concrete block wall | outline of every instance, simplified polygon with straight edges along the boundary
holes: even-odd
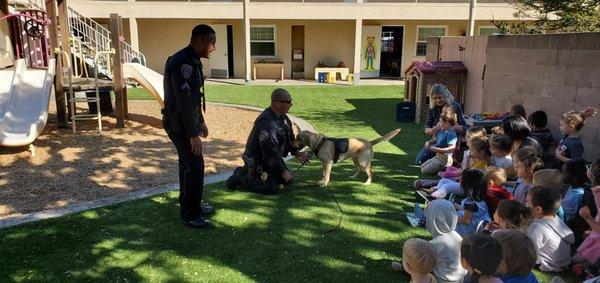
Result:
[[[560,138],[558,127],[561,114],[573,110],[581,110],[588,106],[600,107],[600,33],[581,33],[573,34],[490,36],[487,46],[486,65],[484,78],[483,111],[509,111],[513,104],[523,104],[528,114],[539,109],[547,111],[549,118],[549,126],[556,138]],[[591,161],[600,157],[600,117],[596,116],[587,120],[581,134],[585,146],[584,157]]]

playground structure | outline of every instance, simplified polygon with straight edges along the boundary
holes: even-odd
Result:
[[[1,19],[7,21],[15,60],[12,68],[0,70],[0,146],[19,146],[30,145],[42,131],[46,123],[51,92],[54,91],[56,104],[57,126],[62,128],[67,127],[70,121],[74,134],[76,130],[76,122],[82,120],[97,120],[99,131],[103,130],[100,106],[100,91],[114,91],[114,98],[116,125],[119,129],[125,127],[124,121],[128,114],[126,80],[131,79],[147,89],[157,101],[160,108],[164,107],[162,81],[162,76],[143,65],[145,61],[144,55],[124,42],[122,18],[115,14],[110,14],[109,30],[78,13],[68,6],[67,0],[14,0],[9,8],[8,1],[0,1],[0,7],[4,15]],[[77,103],[96,104],[97,113],[77,113]],[[85,92],[94,94],[93,96],[82,96],[77,94]]]

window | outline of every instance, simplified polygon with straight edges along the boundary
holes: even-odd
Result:
[[[260,27],[251,27],[250,34],[251,56],[264,57],[275,57],[275,27],[271,26],[262,26]]]
[[[417,27],[417,35],[416,56],[426,56],[427,41],[427,37],[431,37],[446,36],[446,27]]]
[[[382,32],[382,44],[381,51],[384,52],[394,52],[394,32],[389,32],[385,31],[387,32]]]
[[[495,27],[480,27],[479,30],[479,34],[480,36],[484,36],[493,35],[494,33],[498,33],[501,31]]]

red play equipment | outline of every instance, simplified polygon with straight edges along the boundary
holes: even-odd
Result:
[[[47,68],[49,60],[51,56],[49,45],[49,38],[46,26],[50,25],[50,21],[45,12],[38,10],[28,10],[16,13],[12,13],[1,18],[0,20],[7,20],[9,25],[11,40],[16,59],[25,59],[27,67],[38,68]]]

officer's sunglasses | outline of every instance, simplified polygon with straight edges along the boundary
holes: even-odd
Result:
[[[292,100],[286,101],[281,100],[277,100],[275,101],[282,102],[288,104],[288,105],[292,103]]]

